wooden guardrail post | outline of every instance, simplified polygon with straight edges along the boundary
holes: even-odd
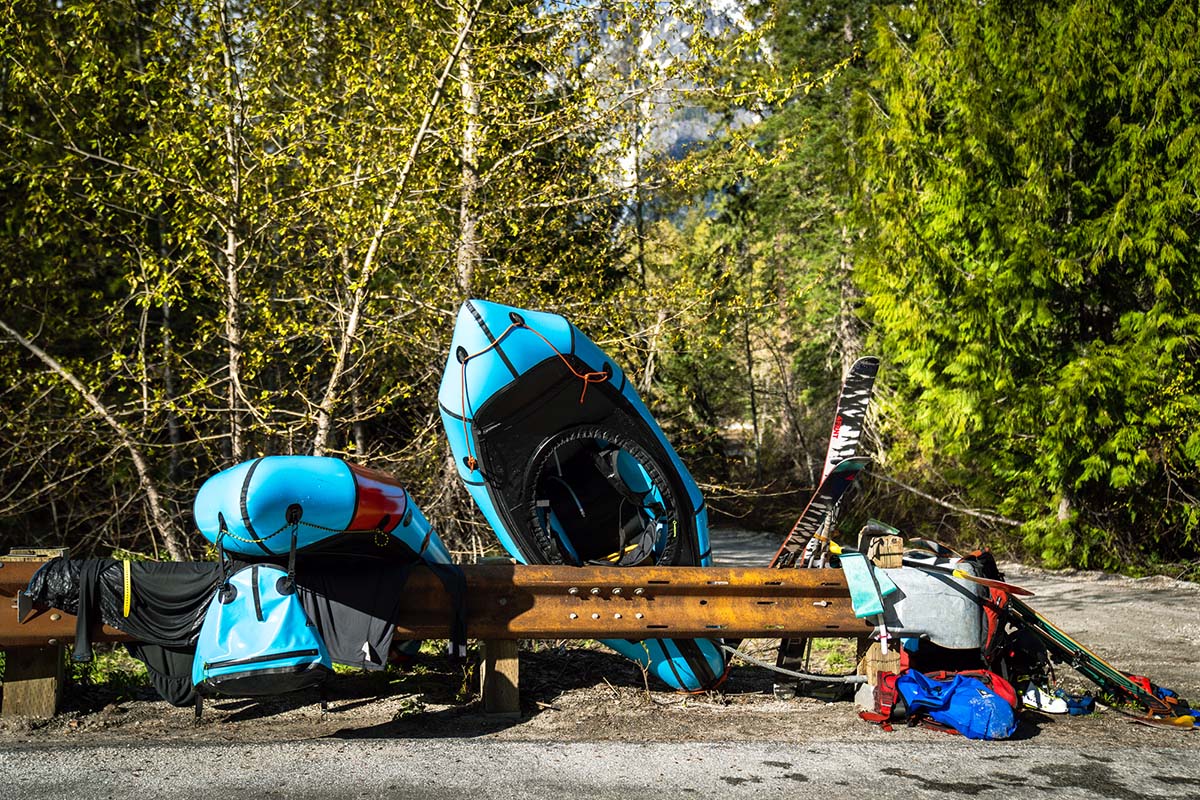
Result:
[[[3,679],[3,696],[0,702],[0,715],[45,718],[54,716],[61,700],[64,677],[65,652],[63,644],[32,648],[13,648],[6,651]]]
[[[2,677],[3,688],[0,697],[0,716],[54,717],[61,700],[65,675],[65,646],[57,642],[48,642],[45,646],[29,648],[9,648],[5,650],[5,664]],[[41,561],[69,554],[66,548],[40,548],[36,549],[14,549],[6,556],[0,557],[0,569],[7,563]],[[10,608],[0,608],[0,613],[16,615],[16,601],[12,600]]]
[[[519,677],[519,639],[496,639],[483,639],[480,672],[481,696],[486,713],[520,716]],[[477,564],[494,564],[513,565],[513,560],[503,557],[487,557],[477,560]]]
[[[481,691],[485,712],[493,714],[520,716],[519,689],[519,642],[515,640],[492,639],[483,642],[483,654],[481,668]]]
[[[898,672],[900,668],[900,654],[894,647],[883,653],[880,643],[860,640],[858,673],[866,676],[871,687],[877,685],[882,672]],[[859,546],[876,567],[888,569],[899,568],[903,566],[903,537],[887,535],[870,537],[865,541],[860,539]]]

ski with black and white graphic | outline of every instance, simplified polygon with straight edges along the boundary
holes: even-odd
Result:
[[[841,497],[865,464],[860,462],[854,462],[839,470],[838,465],[856,458],[879,364],[878,357],[869,356],[856,359],[844,379],[839,395],[821,480],[808,505],[797,520],[770,566],[789,567],[808,566],[810,553],[805,552],[806,546],[815,541],[813,536],[833,521],[832,516]]]
[[[862,471],[871,463],[870,457],[853,457],[838,462],[814,493],[808,504],[796,522],[769,566],[781,568],[802,566],[801,558],[809,541],[824,528],[828,528],[834,512],[842,498]]]
[[[856,360],[845,377],[839,396],[826,458],[822,473],[822,482],[828,477],[836,464],[856,456],[872,394],[880,360],[872,355]]]
[[[818,549],[808,547],[818,542],[817,535],[829,539],[840,502],[859,475],[872,461],[866,457],[853,457],[838,462],[817,490],[772,561],[771,566],[781,568],[812,566]],[[777,667],[802,672],[811,640],[807,637],[781,639],[777,657]],[[773,692],[778,699],[788,699],[800,693],[803,681],[780,679],[775,682]]]
[[[872,394],[879,363],[878,357],[868,356],[856,360],[845,377],[838,398],[834,420],[820,484],[771,563],[772,567],[810,567],[818,558],[818,534],[828,535],[832,533],[841,499],[857,477],[870,464],[870,459],[856,456]],[[798,670],[804,665],[810,640],[806,637],[781,640],[776,665],[786,669]],[[782,699],[794,696],[799,688],[797,682],[777,682],[773,688],[776,696]]]

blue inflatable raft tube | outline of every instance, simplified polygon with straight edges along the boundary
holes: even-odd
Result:
[[[450,554],[416,504],[392,476],[333,457],[299,456],[268,456],[243,463],[213,475],[201,487],[194,502],[195,523],[207,540],[215,544],[219,535],[226,552],[261,558],[286,555],[290,550],[293,522],[297,533],[297,552],[341,554],[423,560],[429,563],[451,564]]]
[[[460,477],[505,550],[523,564],[624,565],[711,565],[706,506],[697,485],[616,362],[562,316],[469,299],[459,311],[439,394],[440,411]],[[677,689],[695,691],[713,687],[724,677],[726,660],[718,642],[709,640],[647,641],[612,640],[604,642]]]

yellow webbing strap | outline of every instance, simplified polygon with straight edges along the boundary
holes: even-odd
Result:
[[[131,611],[131,562],[128,560],[123,560],[123,617],[128,618]]]

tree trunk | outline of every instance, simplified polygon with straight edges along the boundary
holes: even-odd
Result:
[[[855,310],[862,297],[852,281],[853,264],[849,254],[851,245],[848,227],[842,225],[842,242],[843,250],[838,262],[839,308],[837,322],[837,343],[842,375],[848,374],[851,366],[861,353],[863,346],[862,336]]]
[[[458,288],[463,298],[470,298],[474,276],[481,262],[477,200],[480,184],[478,160],[481,133],[480,118],[480,99],[474,73],[474,50],[469,37],[463,43],[458,63],[459,79],[462,102],[463,124],[460,157],[461,165],[460,218],[460,234],[456,257]],[[458,13],[459,30],[468,30],[468,7],[460,6]]]
[[[162,325],[161,344],[164,394],[166,398],[165,410],[170,446],[169,454],[168,483],[179,479],[180,451],[182,439],[179,419],[175,409],[176,388],[175,375],[172,364],[173,352],[173,343],[171,321],[171,306],[169,300],[162,303]]]
[[[761,483],[762,476],[761,467],[761,437],[759,429],[756,389],[754,373],[754,361],[750,335],[748,313],[743,322],[743,334],[749,398],[752,425],[755,484]]]
[[[312,446],[313,455],[323,455],[327,448],[333,420],[333,411],[341,392],[341,385],[362,321],[363,308],[369,294],[369,285],[378,267],[379,250],[387,233],[395,210],[406,189],[408,179],[430,129],[434,114],[440,105],[448,79],[458,61],[482,2],[478,0],[462,22],[455,45],[436,84],[405,161],[401,168],[394,187],[386,202],[363,259],[347,316],[340,336],[341,340],[323,397],[316,409],[316,428]]]
[[[245,453],[241,420],[241,400],[242,396],[240,368],[242,350],[241,305],[239,279],[242,255],[238,224],[242,201],[242,191],[240,167],[240,134],[238,128],[243,110],[232,49],[232,36],[229,25],[229,10],[226,2],[221,2],[221,20],[222,52],[227,100],[232,110],[224,129],[225,160],[229,171],[229,197],[222,223],[225,233],[225,244],[221,251],[226,304],[225,313],[225,335],[227,347],[227,406],[229,443],[227,452],[232,463],[243,462]]]
[[[362,410],[362,399],[360,390],[356,387],[351,393],[354,416],[352,426],[355,448],[355,456],[360,462],[366,458],[368,443],[365,427],[363,423],[365,415]]]
[[[655,322],[651,330],[647,344],[648,351],[645,365],[639,385],[639,391],[647,397],[652,387],[657,366],[662,330],[666,322],[667,312],[663,307],[657,311]]]

